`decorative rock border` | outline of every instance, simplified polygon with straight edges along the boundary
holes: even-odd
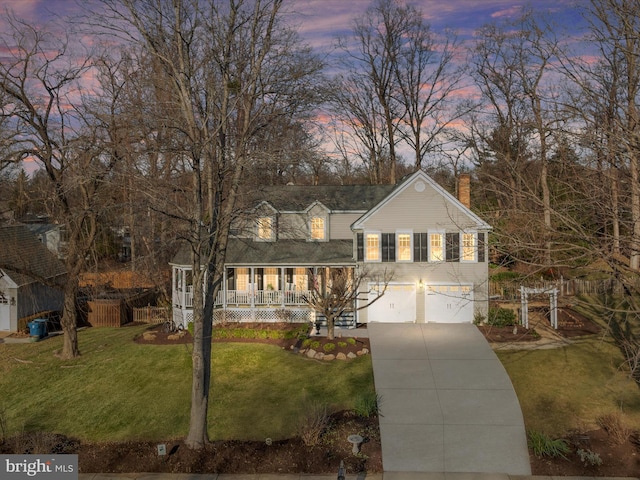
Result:
[[[300,349],[298,353],[304,355],[308,358],[312,359],[325,361],[342,360],[348,360],[356,358],[360,356],[369,354],[369,349],[365,347],[355,353],[351,352],[346,354],[342,352],[335,354],[326,354],[322,352],[319,352],[311,348],[305,349]]]

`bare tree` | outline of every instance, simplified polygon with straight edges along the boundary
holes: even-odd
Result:
[[[493,198],[498,202],[495,210],[519,218],[526,214],[530,221],[537,221],[541,224],[534,229],[520,230],[519,245],[528,251],[529,259],[544,269],[552,265],[553,219],[549,172],[549,160],[553,150],[553,141],[562,122],[558,109],[557,95],[552,84],[551,64],[558,58],[558,48],[550,27],[542,22],[530,11],[526,11],[517,21],[485,26],[478,31],[478,38],[472,56],[472,75],[481,91],[483,104],[471,118],[473,136],[469,143],[475,150],[480,175],[489,180],[486,184],[494,190]],[[514,246],[515,235],[509,241]],[[511,229],[509,235],[516,234],[515,230]]]
[[[160,80],[157,86],[162,92],[163,105],[155,119],[156,132],[171,131],[172,143],[163,145],[160,159],[172,154],[182,166],[176,176],[183,180],[169,197],[164,189],[147,191],[153,208],[182,222],[181,234],[190,244],[192,253],[194,345],[190,427],[185,443],[192,448],[201,448],[208,440],[207,417],[210,388],[211,336],[214,301],[220,288],[230,226],[245,179],[243,174],[259,151],[257,140],[258,134],[281,117],[292,116],[305,108],[306,77],[318,70],[320,64],[300,45],[294,32],[282,24],[282,0],[230,0],[223,2],[211,0],[104,0],[99,26],[147,55]]]
[[[71,52],[68,47],[68,39],[34,27],[29,23],[8,15],[9,28],[0,38],[6,54],[0,64],[0,91],[6,102],[2,114],[3,122],[10,124],[13,130],[12,141],[7,144],[6,154],[16,162],[26,159],[34,160],[45,173],[47,188],[51,195],[48,199],[51,217],[63,225],[68,237],[66,264],[68,278],[64,291],[64,310],[61,322],[64,333],[62,358],[71,358],[79,355],[76,327],[77,323],[77,304],[78,278],[85,266],[87,256],[91,250],[97,233],[97,223],[101,205],[100,193],[116,159],[103,153],[102,143],[96,132],[84,122],[81,105],[81,79],[89,67],[89,60]]]
[[[356,271],[352,268],[327,268],[311,278],[311,286],[310,293],[306,300],[307,304],[319,314],[325,317],[327,324],[327,339],[334,340],[335,322],[346,312],[354,313],[371,305],[383,296],[394,275],[386,270],[379,275],[375,274],[365,269]],[[370,301],[370,291],[363,291],[364,282],[377,285],[377,296]]]

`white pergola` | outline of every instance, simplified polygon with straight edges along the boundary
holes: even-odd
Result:
[[[550,303],[550,320],[551,324],[554,329],[558,329],[557,308],[558,288],[531,288],[522,286],[520,287],[521,301],[521,323],[525,328],[529,329],[528,312],[528,295],[544,294],[548,294]]]

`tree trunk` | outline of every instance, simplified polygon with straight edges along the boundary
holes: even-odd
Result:
[[[190,449],[202,449],[208,442],[207,420],[208,410],[208,403],[210,384],[210,344],[211,340],[210,325],[208,336],[206,327],[207,323],[205,315],[204,298],[206,291],[201,264],[201,258],[199,252],[194,252],[192,265],[193,297],[193,329],[192,374],[192,389],[189,431],[185,443]]]
[[[63,349],[61,354],[61,358],[66,359],[70,359],[78,357],[80,353],[78,345],[77,332],[77,313],[76,304],[78,284],[77,276],[72,276],[65,286],[64,295],[64,308],[61,320],[61,325],[63,332]]]
[[[331,315],[326,317],[327,323],[327,339],[330,340],[334,340],[335,324],[335,315]]]

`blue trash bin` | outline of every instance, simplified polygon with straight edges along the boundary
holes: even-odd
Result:
[[[30,335],[35,337],[42,338],[46,335],[46,319],[35,319],[35,320],[27,324],[29,328]]]

